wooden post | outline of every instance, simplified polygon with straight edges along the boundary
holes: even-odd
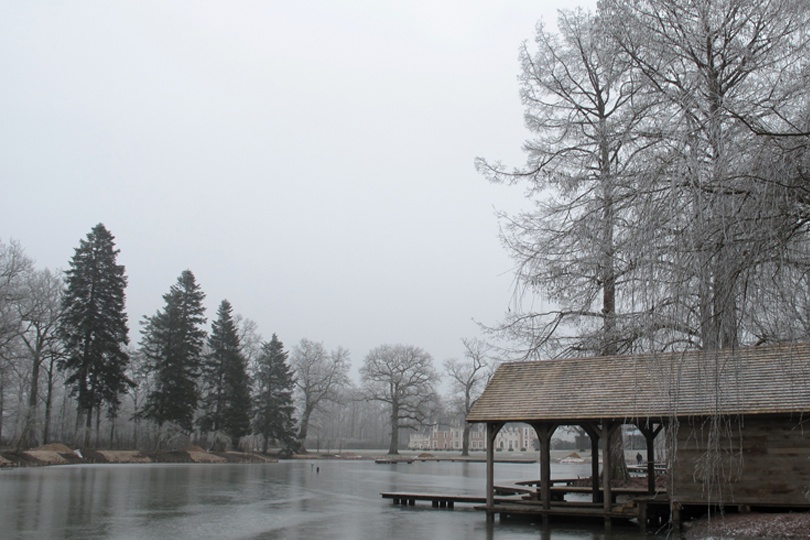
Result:
[[[648,493],[654,496],[656,489],[655,466],[655,461],[654,440],[663,428],[663,424],[659,424],[657,427],[653,428],[653,423],[648,419],[646,424],[639,423],[637,426],[645,438],[646,443],[647,463],[647,473]]]
[[[546,425],[541,429],[540,446],[541,480],[542,504],[544,509],[550,509],[550,496],[551,492],[550,487],[551,480],[550,467],[550,441],[551,429]]]
[[[503,425],[502,423],[495,423],[489,422],[486,424],[487,428],[487,481],[486,506],[487,518],[491,520],[494,516],[493,514],[494,506],[494,463],[495,441],[497,434]]]
[[[599,445],[600,438],[598,425],[594,423],[583,423],[581,426],[589,436],[591,441],[591,476],[592,498],[592,502],[596,503],[601,502],[601,494],[599,490],[600,483],[599,480]]]
[[[654,446],[654,442],[656,437],[663,427],[663,424],[659,424],[653,431],[647,442],[647,446],[648,462],[647,466],[648,470],[648,488],[649,494],[653,495],[656,491],[656,476],[655,467],[656,463]]]
[[[647,531],[648,520],[647,513],[647,501],[637,501],[638,515],[638,522],[641,529],[642,534],[646,535]]]
[[[607,420],[603,420],[601,425],[600,442],[602,458],[602,481],[603,503],[603,508],[606,512],[611,510],[612,500],[612,484],[610,476],[611,470],[610,441],[610,437],[615,427],[613,422]]]
[[[541,422],[531,424],[535,431],[538,437],[540,445],[540,493],[543,509],[549,509],[551,501],[551,477],[550,454],[550,439],[557,426],[554,424]]]

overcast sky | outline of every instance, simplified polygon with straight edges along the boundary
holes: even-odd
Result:
[[[462,356],[460,338],[481,336],[476,321],[493,325],[509,306],[513,264],[499,242],[495,210],[524,207],[521,188],[490,185],[473,170],[475,156],[522,164],[521,144],[526,137],[518,93],[518,49],[540,19],[553,26],[558,8],[595,7],[595,0],[445,1],[319,1],[187,2],[106,0],[95,2],[3,2],[0,8],[0,240],[17,239],[40,267],[65,269],[81,239],[100,221],[114,234],[128,277],[127,301],[133,343],[140,339],[139,319],[163,307],[162,297],[184,269],[192,269],[207,297],[209,324],[221,299],[228,298],[236,312],[255,321],[266,340],[275,332],[288,349],[304,338],[350,349],[355,371],[369,350],[381,344],[410,344],[432,353],[438,368],[446,358]]]

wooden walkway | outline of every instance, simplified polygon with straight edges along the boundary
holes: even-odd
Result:
[[[543,508],[541,501],[514,501],[516,502],[496,503],[491,510],[484,506],[476,506],[477,510],[485,511],[490,514],[498,514],[502,517],[510,517],[518,515],[552,516],[561,517],[581,517],[630,520],[639,517],[637,509],[634,505],[616,506],[606,511],[600,503],[575,503],[569,502],[553,504],[548,508]]]
[[[410,456],[394,456],[390,457],[380,457],[374,459],[375,463],[380,464],[392,464],[405,463],[410,464],[414,462],[455,462],[478,463],[486,463],[485,458],[469,457],[457,457],[435,456],[430,457]],[[503,457],[494,461],[497,463],[504,463],[527,464],[537,463],[537,459],[533,458]]]
[[[591,493],[591,489],[579,486],[567,485],[569,481],[559,480],[557,484],[551,487],[553,498],[548,507],[544,508],[542,501],[538,500],[535,486],[538,481],[525,481],[496,486],[496,495],[492,509],[486,506],[486,497],[482,496],[407,492],[381,492],[382,498],[393,500],[394,505],[413,506],[419,501],[430,502],[433,508],[453,509],[456,504],[473,504],[475,509],[487,512],[489,516],[499,515],[502,519],[517,516],[542,516],[545,521],[550,517],[579,518],[603,518],[606,524],[613,520],[637,520],[642,530],[646,530],[648,524],[662,524],[664,515],[668,513],[669,501],[648,496],[643,490],[614,488],[614,495],[628,495],[631,499],[623,503],[610,505],[610,509],[606,509],[602,502],[578,501],[566,501],[563,496],[567,493]]]
[[[576,478],[563,478],[561,479],[552,479],[549,487],[552,502],[564,502],[566,494],[589,495],[593,494],[593,487],[580,485],[583,479]],[[522,493],[528,495],[530,499],[535,500],[539,498],[540,490],[540,480],[524,480],[505,485],[494,485],[495,494],[513,494]],[[626,496],[630,498],[641,497],[649,497],[648,488],[632,487],[613,487],[611,490],[614,504],[618,496]],[[600,488],[600,496],[604,490]]]
[[[414,506],[417,501],[431,502],[434,508],[445,508],[452,509],[456,503],[481,504],[486,504],[486,497],[477,496],[442,494],[410,493],[411,492],[382,492],[381,495],[383,499],[392,499],[395,505]],[[498,497],[494,500],[499,503],[518,502],[520,499]]]

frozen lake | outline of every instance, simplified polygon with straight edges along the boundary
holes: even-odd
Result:
[[[367,461],[284,461],[275,464],[91,465],[0,470],[0,539],[164,539],[175,540],[228,539],[365,539],[466,538],[575,540],[613,538],[644,538],[633,529],[615,528],[613,536],[604,535],[601,526],[553,525],[550,532],[543,532],[539,525],[528,522],[496,522],[488,528],[485,514],[462,504],[451,510],[434,509],[426,502],[413,507],[396,506],[378,495],[384,491],[418,491],[483,495],[485,490],[485,464],[458,462],[420,462],[385,465]],[[538,478],[538,464],[496,464],[496,481]],[[555,465],[553,473],[556,478],[589,474],[590,465]]]

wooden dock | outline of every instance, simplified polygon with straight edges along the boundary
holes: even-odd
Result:
[[[486,497],[481,496],[463,495],[414,493],[410,492],[382,492],[381,495],[383,499],[392,499],[395,505],[414,506],[417,501],[430,502],[434,508],[442,508],[453,509],[456,503],[479,504],[486,504]],[[516,502],[520,499],[501,497],[497,497],[496,502],[501,503]]]
[[[412,456],[393,456],[389,457],[380,457],[374,459],[375,463],[380,464],[391,464],[421,462],[454,462],[477,463],[486,463],[485,458],[469,457],[457,457],[435,456],[428,457]],[[537,463],[537,459],[531,458],[505,457],[494,461],[498,463],[528,464]]]
[[[519,516],[539,516],[546,520],[553,517],[570,519],[585,518],[603,519],[607,527],[612,520],[628,521],[636,520],[643,531],[650,525],[662,525],[669,514],[669,502],[666,498],[658,499],[648,495],[642,496],[642,490],[615,488],[613,495],[624,495],[629,497],[625,503],[611,504],[608,510],[602,502],[579,501],[568,501],[563,498],[566,493],[582,494],[586,492],[590,492],[590,488],[568,485],[568,481],[561,479],[557,485],[552,486],[552,499],[547,506],[537,498],[536,481],[515,482],[507,485],[495,486],[496,496],[492,507],[486,507],[486,497],[482,496],[432,493],[400,492],[381,492],[382,498],[392,500],[395,505],[415,506],[417,502],[430,502],[433,508],[453,509],[456,504],[472,504],[476,510],[484,511],[491,517],[497,515],[504,519]]]

